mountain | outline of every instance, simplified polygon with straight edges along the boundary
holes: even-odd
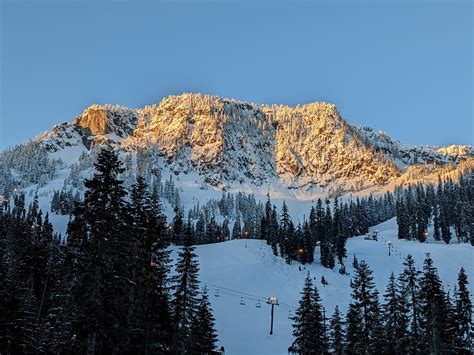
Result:
[[[222,189],[244,184],[256,187],[264,185],[280,185],[283,189],[334,194],[352,192],[386,186],[419,177],[473,166],[474,149],[470,146],[422,147],[406,145],[392,139],[383,132],[376,132],[370,128],[352,126],[341,117],[334,104],[319,102],[292,107],[281,105],[260,105],[200,94],[185,94],[165,98],[159,104],[137,109],[111,105],[91,105],[71,122],[62,123],[28,142],[5,151],[0,156],[1,171],[4,177],[3,190],[7,189],[7,183],[25,185],[37,183],[44,185],[62,170],[68,169],[77,174],[91,167],[95,151],[105,144],[112,145],[128,156],[130,175],[137,172],[148,173],[154,168],[176,174],[195,174],[206,184]]]

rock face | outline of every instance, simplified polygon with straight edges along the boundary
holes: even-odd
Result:
[[[110,125],[107,118],[108,114],[108,110],[101,108],[92,108],[92,107],[88,109],[80,116],[74,121],[75,124],[83,128],[87,129],[94,135],[100,135],[110,133],[111,129]]]
[[[392,140],[382,132],[375,132],[369,128],[352,127],[342,118],[333,104],[321,102],[291,107],[280,105],[258,105],[201,94],[184,94],[163,99],[160,104],[137,109],[109,105],[105,106],[93,105],[76,118],[72,124],[65,123],[54,127],[52,131],[42,139],[42,144],[51,152],[70,146],[83,146],[88,149],[107,143],[129,152],[155,148],[173,171],[194,171],[216,186],[233,182],[248,182],[259,186],[277,179],[291,188],[338,186],[345,190],[356,190],[368,186],[385,184],[399,176],[409,166],[420,163],[428,163],[442,165],[458,162],[473,157],[472,146],[456,146],[445,148],[429,148],[404,145]]]
[[[136,114],[134,110],[131,110],[124,107],[116,106],[103,106],[93,105],[85,110],[82,114],[75,119],[73,123],[78,126],[89,130],[92,135],[104,135],[113,133],[120,137],[125,138],[132,133],[136,123]]]

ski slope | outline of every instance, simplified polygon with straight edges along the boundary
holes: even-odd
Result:
[[[333,270],[323,268],[318,261],[311,265],[301,266],[301,272],[298,263],[286,264],[282,258],[274,256],[264,240],[236,240],[223,243],[197,246],[196,251],[199,258],[201,284],[208,287],[219,338],[219,346],[224,345],[227,354],[234,355],[259,354],[285,354],[292,341],[292,322],[289,318],[298,304],[306,270],[314,277],[325,307],[327,318],[332,314],[337,304],[345,314],[350,300],[350,276],[338,274],[338,266]],[[397,240],[397,226],[394,218],[373,228],[379,230],[379,241],[364,240],[362,236],[349,239],[347,245],[348,257],[346,262],[347,272],[353,274],[352,261],[354,253],[359,260],[366,260],[371,267],[377,288],[382,296],[391,272],[400,273],[403,268],[403,258],[410,253],[414,257],[417,267],[421,268],[426,253],[430,252],[445,287],[453,290],[460,267],[464,267],[468,275],[471,296],[474,292],[474,247],[467,244],[446,244],[430,240],[423,244],[416,241]],[[278,296],[281,305],[275,307],[274,334],[269,336],[271,306],[264,302],[268,296]],[[329,284],[324,288],[320,281],[323,274]],[[392,254],[388,256],[388,240],[392,241]],[[255,307],[260,297],[261,308]],[[176,246],[171,257],[176,258]],[[246,305],[240,304],[242,299]],[[219,297],[215,296],[218,289]]]

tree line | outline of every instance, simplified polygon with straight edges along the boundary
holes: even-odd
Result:
[[[371,270],[365,261],[354,260],[355,275],[351,281],[351,299],[345,318],[337,305],[332,316],[327,318],[317,289],[308,273],[306,277],[299,305],[294,318],[293,331],[294,341],[287,351],[294,354],[401,354],[471,354],[473,349],[472,305],[468,288],[467,276],[463,268],[459,271],[457,286],[452,294],[445,291],[431,258],[428,253],[421,271],[416,268],[413,259],[409,254],[405,260],[403,272],[396,278],[392,272],[383,296],[384,302],[380,303],[379,294],[375,287]]]
[[[449,177],[443,181],[439,176],[437,185],[430,184],[425,186],[421,184],[411,185],[397,193],[396,208],[396,214],[398,226],[398,238],[417,240],[424,242],[428,236],[428,226],[431,222],[433,229],[433,236],[435,240],[443,240],[447,245],[455,236],[457,241],[474,244],[474,176],[471,170],[465,175],[461,175],[458,181],[454,182]]]
[[[0,349],[6,354],[208,354],[216,349],[217,336],[214,327],[214,319],[206,290],[200,290],[198,278],[199,267],[191,240],[184,238],[176,262],[174,273],[171,272],[168,234],[164,233],[166,221],[158,196],[150,192],[143,178],[138,177],[128,196],[119,177],[124,168],[114,152],[108,148],[101,151],[97,158],[94,175],[84,183],[86,189],[83,201],[76,202],[68,226],[66,243],[54,232],[47,213],[44,218],[36,200],[26,209],[24,194],[15,194],[13,208],[6,204],[0,214],[0,320]]]
[[[395,200],[392,192],[378,197],[370,196],[343,203],[336,197],[333,204],[327,199],[324,206],[322,200],[318,199],[315,205],[311,207],[308,218],[295,225],[290,215],[289,207],[284,200],[280,212],[272,202],[268,194],[266,204],[256,202],[254,194],[246,195],[240,192],[235,196],[223,193],[221,200],[209,200],[204,206],[196,205],[190,210],[186,221],[181,208],[175,208],[175,216],[169,227],[170,239],[179,246],[186,233],[190,235],[193,244],[204,244],[220,242],[235,239],[261,239],[266,241],[271,247],[274,254],[283,257],[289,264],[293,260],[304,263],[313,263],[315,247],[320,246],[320,261],[323,266],[333,269],[339,261],[340,273],[345,273],[344,260],[346,256],[346,242],[349,237],[368,233],[369,227],[395,216]],[[216,217],[218,213],[224,217],[221,224]],[[231,227],[231,218],[235,218],[234,222]]]

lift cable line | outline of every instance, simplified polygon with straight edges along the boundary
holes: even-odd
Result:
[[[240,297],[245,296],[242,298],[255,301],[258,303],[264,300],[268,299],[268,296],[257,295],[237,290],[236,290],[202,281],[203,284],[209,287],[216,288],[216,294],[220,295],[216,297],[218,297],[221,295],[240,296]],[[278,307],[291,311],[298,308],[294,306],[280,301],[278,303]]]

